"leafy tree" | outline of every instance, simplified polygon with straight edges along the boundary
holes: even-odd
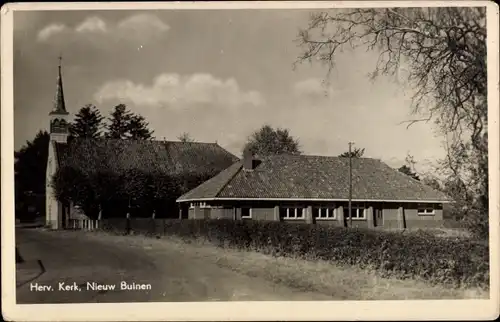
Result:
[[[33,140],[28,142],[17,151],[14,152],[15,162],[14,166],[15,174],[15,197],[16,209],[20,210],[26,202],[31,202],[26,198],[30,195],[34,195],[39,197],[36,207],[38,211],[43,212],[45,205],[43,196],[45,195],[45,186],[46,170],[48,154],[48,146],[50,137],[48,131],[39,131]]]
[[[354,150],[350,152],[351,157],[354,158],[359,158],[363,157],[365,150],[364,148],[354,148]],[[349,157],[349,151],[347,151],[339,155],[339,157]]]
[[[194,141],[191,137],[189,133],[185,132],[182,133],[182,134],[178,136],[178,139],[182,142],[194,142]]]
[[[469,193],[466,186],[464,181],[451,175],[445,179],[443,186],[443,192],[454,199],[454,203],[450,204],[449,216],[455,220],[460,221],[466,219],[470,215],[470,211],[468,211],[469,206],[473,201],[472,197]]]
[[[75,137],[86,138],[93,138],[93,139],[101,137],[101,132],[103,125],[103,117],[98,109],[94,106],[89,104],[80,109],[78,113],[75,116],[75,120],[70,126],[69,130],[71,136]]]
[[[125,104],[119,104],[114,109],[110,116],[109,121],[108,131],[106,135],[108,138],[117,139],[132,139],[136,140],[143,139],[151,139],[154,132],[148,129],[149,124],[148,124],[143,116],[137,115],[128,110]]]
[[[298,141],[290,135],[288,130],[279,128],[275,129],[268,125],[264,125],[261,129],[253,133],[249,138],[242,151],[246,149],[250,150],[253,154],[258,155],[292,154],[301,154]]]
[[[70,201],[82,208],[85,214],[92,218],[97,218],[101,209],[103,218],[110,217],[124,217],[128,210],[130,204],[133,217],[140,216],[151,216],[154,209],[158,216],[172,215],[177,216],[175,200],[182,194],[192,189],[222,171],[221,167],[196,169],[192,168],[180,173],[169,167],[158,167],[159,159],[148,157],[144,158],[124,140],[98,140],[94,142],[83,140],[75,144],[71,144],[68,148],[67,156],[55,174],[52,183],[57,199],[63,201]]]
[[[312,16],[309,25],[299,32],[298,41],[303,50],[298,58],[298,62],[318,60],[327,65],[329,73],[335,68],[336,54],[347,47],[378,51],[379,57],[372,74],[374,79],[381,75],[399,75],[400,70],[405,70],[408,76],[408,83],[416,90],[412,102],[413,112],[423,118],[409,121],[408,126],[420,121],[433,120],[440,131],[450,139],[447,159],[442,164],[456,180],[465,181],[465,186],[473,200],[465,210],[478,217],[472,225],[487,227],[488,213],[488,160],[487,129],[487,79],[486,56],[486,7],[480,7],[419,7],[413,8],[361,8],[317,13]],[[488,236],[487,228],[479,235]]]
[[[431,177],[425,177],[420,181],[424,184],[438,191],[443,191],[443,188],[439,180],[435,178]]]

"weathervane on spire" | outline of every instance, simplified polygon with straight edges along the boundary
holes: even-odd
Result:
[[[58,57],[59,63],[59,68],[61,68],[62,62],[62,55],[61,53]]]

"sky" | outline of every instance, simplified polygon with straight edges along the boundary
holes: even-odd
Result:
[[[367,76],[374,68],[379,53],[362,50],[345,50],[336,57],[337,66],[329,77],[326,67],[317,62],[293,65],[302,50],[295,41],[299,29],[306,26],[311,12],[307,10],[239,10],[68,11],[14,12],[14,91],[15,149],[20,147],[42,129],[48,129],[49,121],[48,114],[53,107],[59,54],[63,56],[62,69],[67,111],[74,115],[85,104],[94,104],[106,117],[118,103],[125,103],[130,110],[146,117],[157,139],[176,140],[181,133],[187,132],[195,141],[216,143],[238,156],[249,135],[265,124],[289,129],[291,135],[298,139],[304,154],[335,156],[347,150],[349,140],[359,148],[365,148],[365,156],[381,159],[394,168],[401,166],[409,153],[417,160],[417,169],[426,170],[428,165],[444,155],[441,137],[435,135],[431,123],[418,123],[408,128],[402,122],[415,118],[411,113],[411,88],[393,77],[380,77],[373,83]]]

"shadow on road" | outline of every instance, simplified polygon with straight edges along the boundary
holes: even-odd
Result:
[[[18,277],[16,277],[16,288],[22,287],[22,286],[27,284],[38,278],[46,272],[45,266],[44,266],[42,261],[40,260],[36,260],[37,266],[37,271],[39,268],[39,272],[36,276],[32,277],[25,281],[23,281],[18,284]],[[23,259],[18,249],[18,247],[16,247],[16,271],[28,270],[33,270],[28,268],[22,266],[26,266],[27,262]]]
[[[24,263],[24,259],[21,256],[19,252],[18,247],[15,248],[16,254],[15,252],[16,258],[16,264]]]

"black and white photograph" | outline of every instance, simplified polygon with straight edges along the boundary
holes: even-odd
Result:
[[[498,5],[492,2],[354,2],[267,2],[65,4],[21,3],[2,6],[2,309],[5,320],[136,320],[175,319],[180,320],[409,319],[414,315],[426,320],[443,317],[495,319],[499,315],[498,276],[498,147]]]

